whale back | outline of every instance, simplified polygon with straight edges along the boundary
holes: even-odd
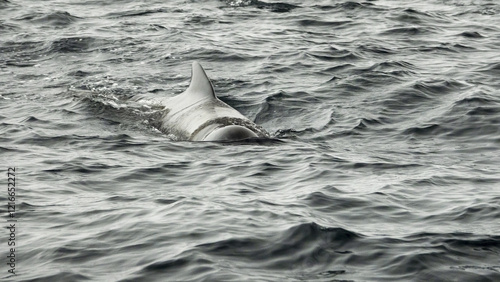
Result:
[[[199,141],[203,140],[211,131],[221,126],[230,125],[239,125],[250,128],[254,131],[261,132],[257,135],[265,136],[262,130],[240,113],[217,98],[212,84],[201,65],[197,62],[193,62],[192,67],[192,75],[190,85],[184,92],[168,100],[165,104],[166,111],[163,117],[162,130],[172,134],[180,139],[186,140]]]

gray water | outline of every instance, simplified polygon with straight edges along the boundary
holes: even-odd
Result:
[[[1,274],[2,281],[500,281],[500,4],[497,0],[351,1],[177,1],[138,1],[0,0],[0,154],[2,162],[2,221],[7,225],[7,169],[16,167],[16,276],[9,276],[7,228],[0,235]],[[270,141],[225,143],[179,141],[155,127],[162,110],[153,99],[172,97],[188,88],[191,62],[199,61],[205,68],[219,98],[271,133]]]

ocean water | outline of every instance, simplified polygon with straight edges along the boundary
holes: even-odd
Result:
[[[2,223],[8,227],[9,214],[15,219],[15,231],[1,230],[0,241],[1,281],[500,281],[500,2],[493,0],[386,0],[364,1],[180,0],[166,1],[0,0],[0,152],[2,167]],[[201,62],[213,82],[218,97],[267,130],[273,139],[267,141],[227,143],[181,141],[155,127],[162,109],[152,102],[159,97],[172,97],[187,89],[192,61]],[[15,168],[15,212],[8,210],[8,168]],[[15,234],[15,250],[11,252],[8,237]],[[15,266],[8,265],[11,254],[15,253]]]

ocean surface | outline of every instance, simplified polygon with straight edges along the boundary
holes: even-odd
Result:
[[[0,134],[2,226],[7,227],[10,213],[15,219],[15,276],[11,276],[9,230],[3,227],[0,236],[0,281],[500,281],[500,2],[496,0],[426,0],[318,1],[228,0],[192,1],[0,0]],[[193,60],[203,64],[219,98],[268,131],[273,139],[249,142],[222,143],[182,141],[156,127],[163,110],[153,100],[178,95],[189,85]],[[15,213],[8,212],[7,169],[15,168]]]

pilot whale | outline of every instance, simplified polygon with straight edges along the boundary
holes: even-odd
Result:
[[[192,68],[191,81],[189,87],[182,93],[172,98],[168,99],[162,103],[165,108],[162,115],[160,123],[160,130],[168,134],[172,134],[180,140],[197,141],[237,141],[252,138],[268,138],[269,136],[265,130],[251,121],[239,112],[217,98],[212,84],[201,65],[197,62],[192,62]]]

